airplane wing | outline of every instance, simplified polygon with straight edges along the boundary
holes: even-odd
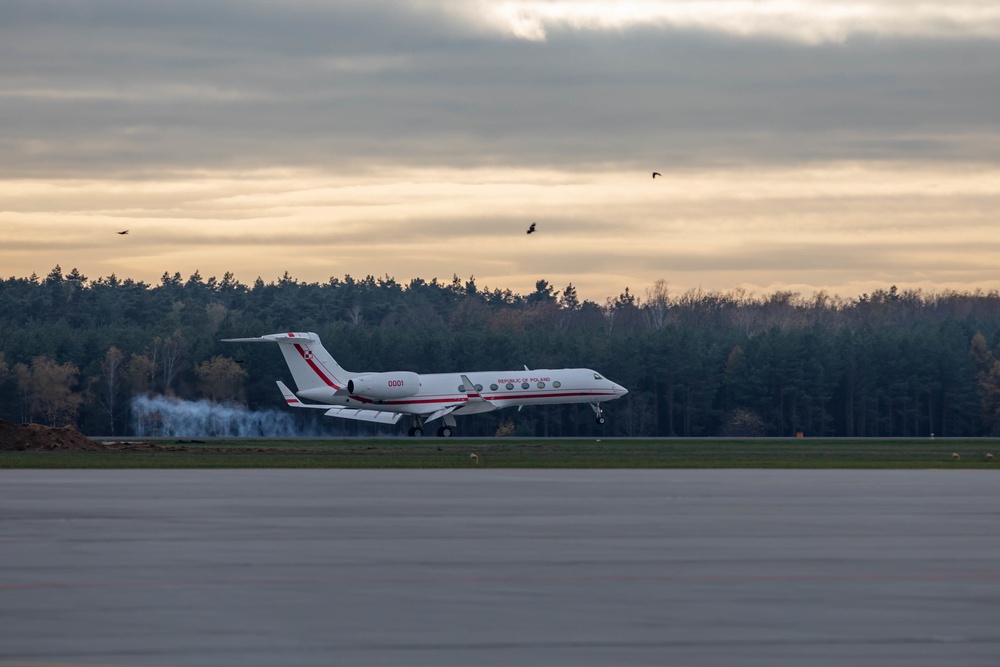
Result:
[[[387,424],[395,424],[402,417],[402,413],[389,412],[341,407],[331,407],[324,414],[327,416],[366,421]]]
[[[323,415],[334,417],[389,424],[395,424],[401,417],[402,413],[397,413],[332,406],[325,404],[308,404],[301,402],[295,394],[281,381],[276,382],[284,397],[287,404],[291,407],[320,409],[327,410]]]
[[[460,408],[473,404],[486,402],[495,405],[492,401],[486,401],[474,384],[466,374],[460,375],[466,396],[466,401],[461,403],[452,404],[441,408],[423,418],[425,423],[430,422],[445,416]]]
[[[464,404],[455,404],[439,409],[436,411],[423,418],[424,423],[430,422],[445,416],[456,410]]]

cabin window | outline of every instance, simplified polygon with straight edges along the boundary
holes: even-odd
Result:
[[[499,387],[498,386],[496,383],[494,383],[490,385],[491,390],[493,391],[497,391]]]
[[[543,382],[539,382],[538,381],[537,386],[540,389],[544,389],[545,387],[545,383]]]
[[[483,389],[483,385],[481,384],[477,384],[476,383],[475,388],[477,392],[481,392]]]
[[[506,385],[506,389],[509,390],[513,390],[514,386],[512,383],[507,383]]]
[[[554,381],[553,383],[553,387],[556,388],[562,387],[561,386],[561,382],[558,381]]]
[[[525,389],[529,389],[530,385],[528,382],[524,382],[521,384],[521,388],[527,390]]]

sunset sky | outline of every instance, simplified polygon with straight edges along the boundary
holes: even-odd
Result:
[[[826,292],[848,297],[892,284],[934,291],[1000,288],[1000,5],[994,0],[924,3],[902,0],[451,1],[187,0],[5,0],[0,6],[0,270],[4,278],[76,267],[92,279],[113,274],[156,283],[164,272],[275,281],[286,271],[303,282],[387,274],[398,281],[475,276],[478,285],[530,293],[539,278],[598,302],[627,288],[637,295],[662,278],[675,294],[689,289]]]

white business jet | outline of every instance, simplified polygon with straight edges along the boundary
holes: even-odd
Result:
[[[424,374],[405,371],[357,373],[344,370],[323,347],[317,334],[296,332],[274,334],[251,338],[224,339],[224,342],[252,343],[263,342],[278,343],[297,387],[294,393],[280,380],[277,384],[289,407],[321,409],[329,416],[395,425],[405,414],[412,419],[409,436],[421,436],[426,423],[441,419],[443,424],[436,432],[440,437],[450,437],[454,432],[456,415],[476,414],[514,406],[589,403],[594,411],[598,425],[606,423],[599,403],[623,397],[628,390],[590,369],[545,369],[506,371]]]

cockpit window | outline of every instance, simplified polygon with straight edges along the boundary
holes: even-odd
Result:
[[[603,380],[603,377],[599,374],[598,373],[594,373],[594,376],[595,380]]]

